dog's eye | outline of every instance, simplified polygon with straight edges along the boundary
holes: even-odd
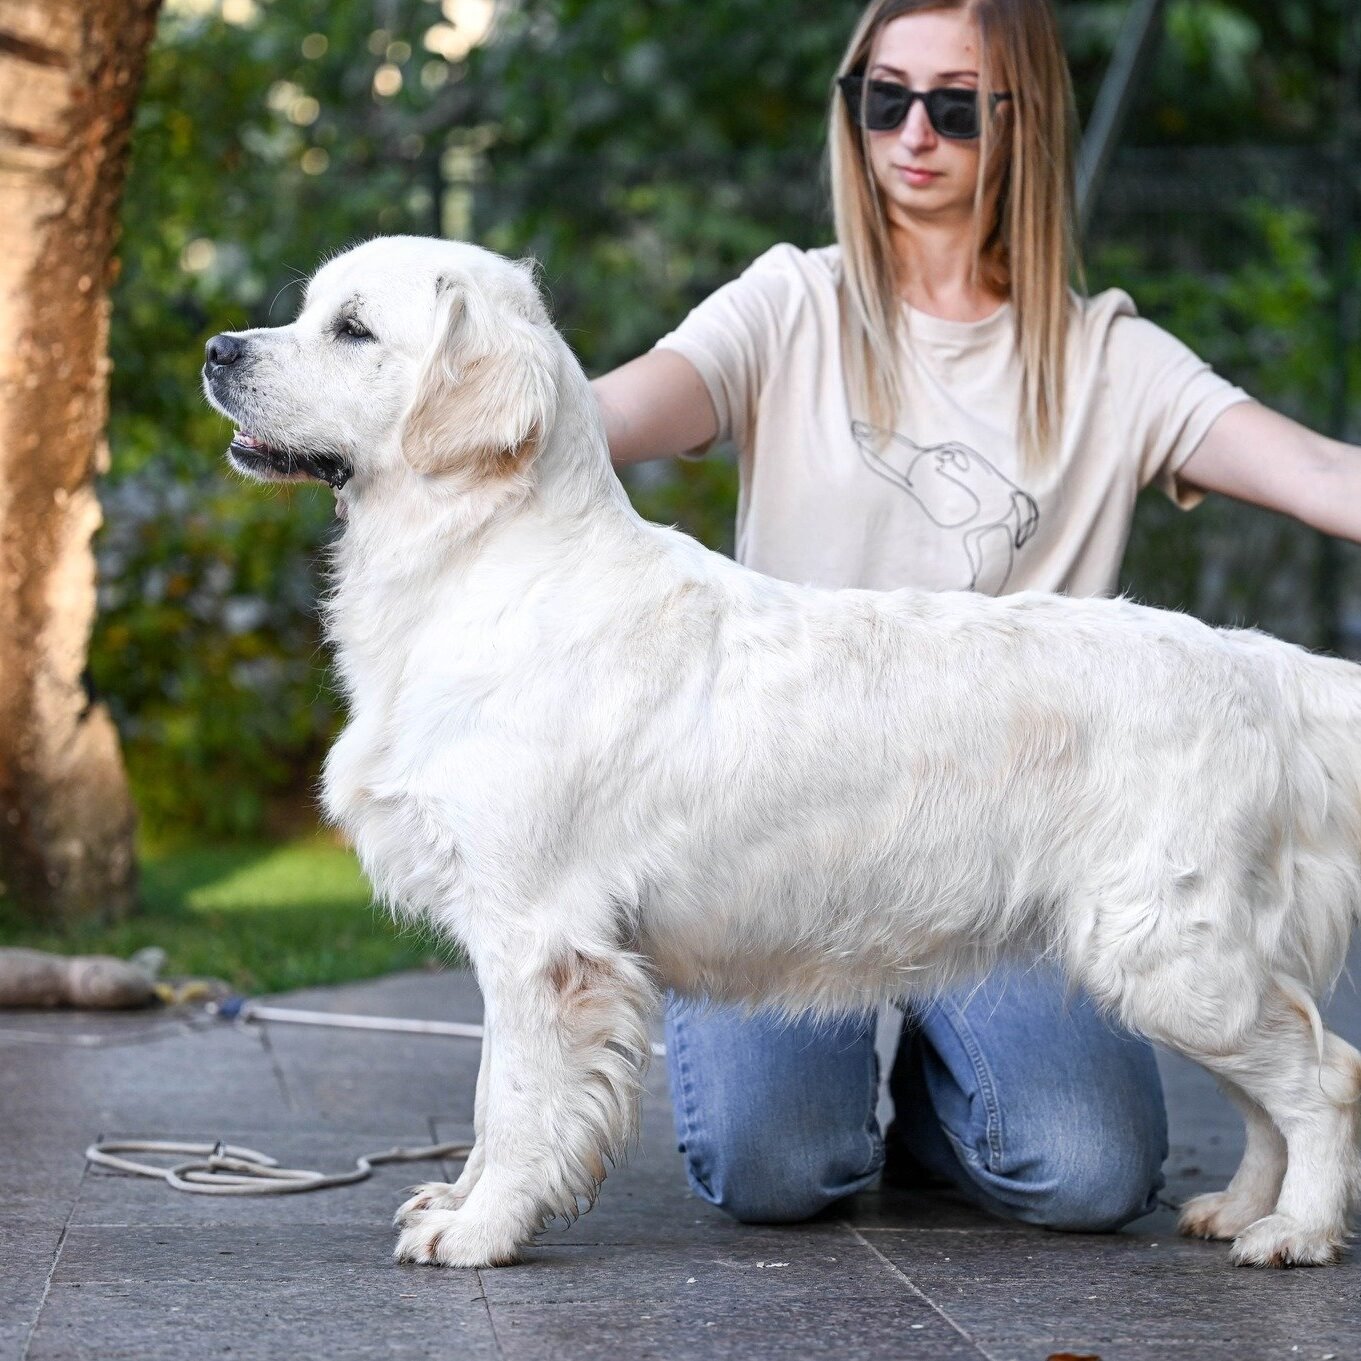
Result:
[[[373,333],[352,317],[342,317],[338,325],[338,333],[355,339],[373,339]]]

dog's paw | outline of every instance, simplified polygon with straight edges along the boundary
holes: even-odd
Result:
[[[1344,1235],[1339,1231],[1309,1229],[1287,1215],[1272,1214],[1257,1220],[1241,1232],[1232,1245],[1229,1256],[1235,1265],[1265,1267],[1316,1266],[1335,1265],[1340,1259],[1344,1246]]]
[[[1198,1195],[1188,1200],[1182,1207],[1178,1222],[1178,1233],[1190,1237],[1218,1240],[1233,1240],[1270,1210],[1232,1196],[1227,1190]]]
[[[519,1237],[513,1228],[461,1210],[448,1210],[430,1207],[419,1213],[400,1235],[394,1254],[398,1262],[470,1268],[509,1265],[519,1259]]]
[[[454,1211],[463,1204],[467,1193],[459,1190],[456,1184],[434,1182],[422,1184],[414,1188],[414,1194],[397,1209],[393,1222],[395,1227],[402,1229],[429,1210]]]

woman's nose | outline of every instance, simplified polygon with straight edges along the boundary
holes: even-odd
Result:
[[[902,127],[900,138],[906,148],[911,151],[925,150],[935,145],[937,137],[928,117],[924,100],[916,99],[912,105]]]

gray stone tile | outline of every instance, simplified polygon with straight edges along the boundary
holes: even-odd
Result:
[[[0,1357],[20,1356],[30,1328],[38,1315],[61,1240],[61,1225],[35,1224],[27,1218],[6,1217],[0,1217],[0,1302]]]
[[[72,1217],[72,1225],[192,1226],[221,1224],[262,1227],[301,1224],[352,1224],[369,1228],[385,1228],[412,1183],[447,1179],[449,1168],[437,1160],[377,1165],[368,1179],[352,1185],[279,1196],[211,1196],[181,1192],[158,1180],[95,1167],[86,1179]],[[358,1155],[375,1153],[394,1146],[415,1147],[433,1142],[429,1129],[409,1124],[392,1126],[380,1140],[375,1135],[302,1127],[286,1131],[224,1130],[213,1134],[231,1144],[253,1149],[285,1166],[327,1172],[351,1170]],[[130,1158],[161,1166],[174,1165],[174,1156],[129,1154]],[[202,1132],[171,1132],[163,1134],[169,1141],[204,1142]],[[471,1138],[471,1128],[450,1125],[447,1139]]]
[[[293,1105],[338,1122],[382,1110],[441,1117],[467,1123],[472,1120],[480,1047],[476,1041],[445,1037],[429,1037],[355,1031],[335,1031],[280,1025],[268,1027],[268,1045]]]
[[[23,1269],[34,1275],[45,1276],[56,1256],[65,1222],[39,1223],[26,1213],[18,1214],[0,1206],[0,1261],[5,1269],[0,1272],[0,1302],[6,1299],[6,1291]]]
[[[881,1186],[847,1198],[835,1208],[836,1217],[866,1233],[895,1229],[934,1229],[973,1233],[984,1233],[1014,1230],[1015,1226],[971,1205],[949,1190],[912,1190]]]
[[[433,1064],[418,1074],[384,1066],[380,1055],[362,1055],[350,1064],[308,1065],[285,1073],[300,1106],[331,1122],[346,1125],[382,1110],[394,1116],[439,1117],[471,1125],[474,1109],[475,1070],[466,1073]]]
[[[220,1284],[294,1280],[331,1280],[340,1294],[354,1281],[411,1271],[392,1262],[395,1235],[386,1223],[365,1224],[299,1224],[164,1226],[73,1226],[68,1230],[53,1277],[54,1284],[114,1284],[135,1282]],[[467,1303],[479,1294],[474,1272],[434,1272],[447,1278],[450,1294]]]
[[[184,1357],[230,1357],[240,1361],[273,1361],[286,1356],[305,1361],[361,1361],[377,1357],[389,1361],[480,1361],[498,1356],[488,1312],[481,1301],[449,1289],[449,1278],[412,1278],[394,1269],[382,1278],[337,1281],[323,1270],[316,1279],[194,1284],[69,1284],[54,1286],[32,1338],[27,1361],[184,1361]]]
[[[181,1128],[188,1118],[210,1119],[226,1111],[234,1112],[234,1123],[262,1123],[290,1111],[261,1037],[228,1025],[168,1036],[156,1042],[100,1049],[71,1049],[60,1046],[9,1046],[0,1065],[0,1134],[18,1128],[71,1123],[82,1117],[92,1134],[102,1128],[170,1121]]]
[[[0,1361],[21,1361],[31,1333],[31,1327],[28,1321],[21,1322],[13,1321],[0,1317]]]
[[[548,1227],[539,1241],[543,1246],[634,1245],[645,1249],[658,1244],[710,1244],[740,1240],[749,1230],[691,1194],[677,1165],[669,1178],[641,1175],[642,1170],[630,1166],[610,1171],[595,1207],[568,1226],[558,1222]]]
[[[1069,1350],[1102,1352],[1107,1342],[1122,1340],[1144,1344],[1225,1343],[1247,1339],[1263,1347],[1317,1343],[1354,1357],[1361,1349],[1361,1302],[1357,1264],[1311,1271],[1271,1272],[1239,1270],[1229,1264],[1226,1245],[1184,1241],[1142,1225],[1139,1231],[1112,1235],[1066,1235],[1038,1232],[974,1235],[925,1231],[875,1234],[872,1244],[986,1349],[993,1338],[1029,1344],[1066,1338]],[[1171,1230],[1170,1214],[1160,1222]]]
[[[1048,1339],[988,1339],[984,1344],[989,1361],[1042,1361],[1055,1355],[1063,1357],[1099,1355],[1099,1361],[1351,1361],[1357,1354],[1355,1343],[1346,1350],[1337,1350],[1338,1344],[1322,1343],[1312,1339],[1299,1343],[1265,1342],[1245,1336],[1230,1342],[1208,1342],[1200,1338],[1166,1339],[1150,1342],[1141,1338],[1121,1338],[1102,1341],[1099,1353],[1093,1353],[1091,1345],[1071,1335],[1062,1335]]]
[[[801,1361],[805,1358],[833,1357],[840,1361],[872,1361],[877,1358],[920,1358],[924,1361],[953,1361],[985,1355],[931,1308],[905,1289],[897,1296],[866,1301],[829,1298],[812,1292],[801,1302],[781,1302],[778,1314],[767,1314],[727,1299],[679,1297],[611,1303],[496,1307],[493,1315],[498,1338],[507,1361],[607,1361],[690,1360],[719,1361]]]
[[[13,1220],[34,1227],[59,1227],[64,1224],[79,1191],[84,1170],[83,1145],[79,1131],[72,1129],[56,1139],[21,1139],[9,1133],[0,1134],[0,1219]]]
[[[707,1243],[655,1243],[642,1252],[635,1245],[534,1246],[520,1265],[481,1272],[483,1288],[493,1312],[507,1305],[697,1298],[755,1307],[792,1305],[816,1295],[834,1299],[872,1300],[896,1297],[904,1289],[901,1280],[836,1224],[810,1224],[784,1229],[734,1226]]]

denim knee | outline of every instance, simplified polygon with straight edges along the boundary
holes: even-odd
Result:
[[[1152,1211],[1164,1182],[1162,1172],[1163,1150],[1145,1141],[1116,1151],[1093,1144],[1084,1157],[1076,1161],[1069,1156],[1057,1177],[1043,1177],[1032,1185],[1019,1184],[1018,1189],[1026,1201],[1027,1221],[1055,1230],[1073,1232],[1112,1232]]]
[[[894,1069],[895,1131],[916,1161],[995,1214],[1062,1231],[1111,1231],[1151,1210],[1162,1185],[1161,1166],[1167,1150],[1166,1116],[1155,1058],[1148,1045],[1108,1026],[1087,1000],[1066,1000],[1061,980],[1036,972],[996,979],[959,998],[946,997],[922,1011],[905,1032]]]
[[[994,1213],[1040,1227],[1067,1232],[1112,1232],[1153,1210],[1164,1181],[1161,1168],[1167,1148],[1160,1121],[1152,1118],[1147,1128],[1128,1129],[1119,1135],[1095,1128],[1089,1141],[1048,1141],[1027,1151],[1009,1148],[999,1161],[994,1146],[966,1147],[952,1135],[954,1170],[941,1168],[963,1193]]]
[[[877,1082],[873,1018],[847,1018],[838,1022],[794,1021],[672,1005],[667,1014],[667,1054],[678,1136],[691,1188],[701,1197],[742,1222],[775,1223],[803,1220],[863,1187],[878,1173],[884,1154],[874,1116]]]
[[[844,1197],[863,1188],[876,1175],[883,1161],[877,1138],[863,1138],[848,1159],[836,1149],[778,1148],[767,1130],[765,1147],[753,1155],[748,1140],[726,1147],[686,1148],[688,1179],[697,1193],[739,1222],[753,1224],[791,1223],[809,1219]]]

